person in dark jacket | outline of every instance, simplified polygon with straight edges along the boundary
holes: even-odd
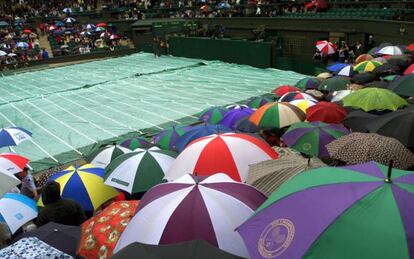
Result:
[[[42,201],[45,206],[41,208],[35,223],[38,227],[46,224],[49,222],[53,222],[61,224],[70,225],[79,225],[84,222],[86,218],[85,214],[80,205],[76,202],[72,200],[66,199],[62,199],[60,193],[60,184],[56,182],[49,182],[43,187],[42,194]]]

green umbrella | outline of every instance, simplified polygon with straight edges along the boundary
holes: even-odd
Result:
[[[162,149],[167,150],[176,150],[176,142],[178,141],[179,137],[183,136],[191,127],[192,126],[177,126],[175,125],[170,128],[163,131],[153,137],[153,143],[157,145]]]
[[[396,81],[391,84],[390,89],[396,93],[400,95],[413,97],[414,95],[414,74],[411,74],[401,77]]]
[[[200,121],[206,122],[211,124],[215,124],[219,123],[222,119],[224,115],[224,114],[229,110],[221,106],[214,106],[205,109],[201,112],[198,115]]]
[[[396,75],[389,75],[387,76],[386,76],[382,78],[384,81],[388,81],[390,82],[400,78],[402,76]]]
[[[387,89],[375,88],[363,88],[365,89],[358,90],[346,96],[342,100],[344,106],[350,106],[356,109],[361,109],[368,112],[369,111],[378,110],[376,111],[389,110],[394,111],[409,104],[407,101],[391,91]]]
[[[258,109],[259,108],[265,104],[274,101],[270,98],[265,96],[261,96],[257,97],[254,97],[249,100],[247,104],[250,108],[254,109]]]
[[[321,80],[315,77],[307,77],[298,81],[295,85],[298,88],[302,90],[309,89],[317,89],[321,82]]]
[[[134,193],[144,192],[163,181],[166,172],[170,167],[174,161],[177,155],[175,152],[171,151],[161,150],[155,147],[148,149],[149,150],[128,153],[120,156],[115,159],[106,167],[104,176],[105,184],[126,191],[131,194]]]
[[[148,148],[152,146],[153,146],[146,138],[138,136],[130,138],[128,138],[121,140],[119,143],[120,146],[127,148],[131,150],[134,150],[138,148]]]
[[[131,152],[131,150],[127,148],[117,145],[106,145],[108,146],[101,147],[86,156],[85,160],[89,163],[97,167],[105,168],[108,164],[116,158],[123,154]]]
[[[319,86],[318,89],[321,90],[329,91],[330,92],[342,90],[346,90],[350,82],[349,78],[343,77],[333,77],[323,81]]]
[[[382,65],[382,63],[375,61],[369,60],[371,61],[365,61],[358,64],[354,66],[354,71],[356,71],[360,73],[366,72],[370,72],[374,70],[376,68]]]

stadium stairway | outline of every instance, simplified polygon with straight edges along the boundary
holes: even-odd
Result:
[[[41,48],[45,48],[49,54],[49,57],[53,57],[53,52],[47,37],[48,36],[44,35],[43,36],[39,34],[39,40],[40,46]]]

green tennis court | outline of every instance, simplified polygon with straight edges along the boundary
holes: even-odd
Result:
[[[163,56],[159,59],[148,53],[140,53],[127,56],[50,69],[4,77],[0,78],[0,115],[1,127],[16,126],[23,127],[33,133],[33,139],[13,148],[14,151],[32,160],[31,165],[36,171],[82,158],[93,146],[117,139],[126,134],[143,132],[147,129],[161,130],[171,123],[178,124],[195,120],[194,114],[209,106],[236,103],[247,98],[267,93],[280,84],[293,84],[304,76],[295,72],[270,69],[259,69],[248,66],[231,64],[221,62]]]

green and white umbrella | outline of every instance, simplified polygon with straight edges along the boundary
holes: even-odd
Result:
[[[148,190],[152,187],[162,182],[166,172],[170,167],[174,161],[177,155],[174,151],[161,150],[155,147],[147,150],[140,150],[122,155],[117,158],[106,167],[104,178],[105,184],[125,191],[129,193],[135,193],[144,192]]]
[[[109,163],[119,156],[124,154],[127,153],[131,152],[131,150],[127,148],[117,145],[106,145],[108,146],[101,147],[94,151],[90,154],[87,156],[85,160],[89,163],[97,167],[105,168]]]

